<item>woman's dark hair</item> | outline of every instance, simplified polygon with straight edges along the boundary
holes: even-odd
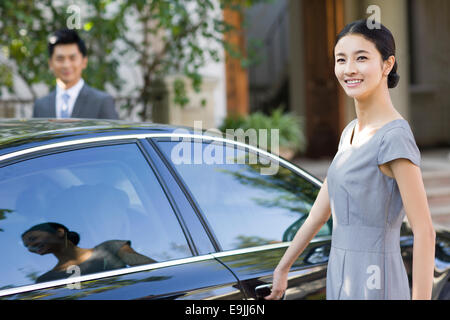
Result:
[[[355,34],[363,36],[366,39],[374,43],[381,55],[384,62],[392,55],[395,57],[395,42],[392,33],[383,25],[379,23],[380,28],[376,27],[372,29],[368,27],[369,23],[367,19],[362,19],[353,22],[345,26],[341,32],[337,36],[335,46],[341,38],[347,35]],[[400,77],[397,73],[397,60],[394,65],[388,76],[388,88],[395,88],[399,81]]]
[[[79,244],[80,238],[80,237],[78,233],[71,231],[68,230],[68,228],[61,224],[52,222],[46,222],[48,223],[44,223],[33,226],[22,234],[22,238],[27,233],[33,231],[42,231],[54,234],[56,233],[58,229],[63,229],[66,235],[67,235],[67,239],[73,243],[75,245]]]
[[[49,57],[52,57],[53,52],[56,45],[63,44],[77,44],[78,47],[83,57],[87,57],[87,50],[84,41],[81,39],[76,31],[72,29],[62,29],[56,31],[49,37],[48,46]]]

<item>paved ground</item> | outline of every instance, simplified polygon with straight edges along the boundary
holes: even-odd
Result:
[[[431,215],[435,229],[442,229],[450,231],[450,149],[441,149],[421,151],[421,166],[424,183],[427,194]],[[292,161],[299,166],[322,180],[326,177],[327,170],[332,160],[331,158],[316,159],[298,158]]]

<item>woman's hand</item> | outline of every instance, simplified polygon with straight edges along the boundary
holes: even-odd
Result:
[[[269,296],[264,297],[265,300],[280,300],[283,296],[287,288],[288,272],[275,269],[273,276],[273,281],[271,293]]]
[[[290,269],[296,260],[308,245],[310,242],[328,220],[331,215],[330,203],[328,194],[327,179],[325,179],[307,218],[296,234],[294,238],[275,269],[273,276],[272,293],[263,299],[270,300],[281,299],[286,289],[287,289],[288,275]]]

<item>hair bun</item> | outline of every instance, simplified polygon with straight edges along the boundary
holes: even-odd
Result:
[[[79,242],[80,241],[80,237],[78,233],[72,231],[68,231],[67,234],[67,239],[73,243],[75,245],[77,245]]]
[[[397,85],[400,79],[400,76],[395,71],[391,71],[388,76],[388,88],[395,88]]]

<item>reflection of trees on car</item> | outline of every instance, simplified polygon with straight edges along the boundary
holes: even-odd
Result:
[[[269,208],[275,207],[284,209],[301,214],[308,214],[320,189],[305,179],[294,174],[286,168],[280,165],[277,173],[273,175],[260,175],[261,169],[265,167],[261,164],[247,164],[245,170],[235,171],[224,169],[217,169],[221,172],[229,174],[235,177],[237,181],[244,185],[249,185],[253,187],[268,191],[275,196],[269,199],[255,198],[251,199],[259,205]],[[248,163],[248,155],[245,163]]]
[[[48,291],[44,289],[43,290],[26,292],[22,293],[17,296],[18,300],[27,299],[46,299],[69,300],[75,300],[90,296],[90,295],[117,289],[140,283],[156,282],[170,279],[172,276],[150,276],[139,280],[133,279],[120,279],[127,276],[118,276],[114,277],[110,277],[96,280],[84,281],[81,285],[81,289],[77,290],[66,290],[65,286],[60,289],[65,295],[58,295],[59,291]]]
[[[283,235],[282,240],[284,242],[288,241],[292,241],[295,236],[297,232],[301,227],[305,221],[307,217],[307,215],[305,215],[299,219],[292,224],[292,225],[288,227]],[[317,236],[324,236],[331,235],[332,227],[332,219],[329,219],[319,231],[316,235]]]
[[[289,170],[280,166],[277,174],[265,176],[252,173],[259,172],[262,165],[258,164],[248,164],[249,171],[239,171],[221,170],[233,175],[239,181],[243,184],[251,185],[256,188],[276,190],[277,191],[270,194],[279,194],[269,199],[252,198],[259,205],[269,208],[273,207],[286,209],[301,214],[300,218],[290,225],[283,234],[282,241],[284,242],[291,241],[303,224],[308,216],[312,204],[318,193],[319,189],[315,187],[304,179],[302,179],[295,175]],[[255,237],[252,237],[238,247],[240,248],[268,244],[271,240],[266,240],[261,238],[255,242]],[[331,234],[332,226],[331,218],[318,233],[318,236]]]
[[[227,173],[233,176],[242,184],[269,191],[268,194],[274,195],[270,198],[253,198],[251,199],[259,205],[268,208],[282,208],[299,214],[300,218],[287,228],[282,237],[282,241],[291,241],[308,216],[310,210],[318,193],[319,189],[305,179],[298,177],[289,170],[281,166],[279,167],[278,172],[274,175],[260,175],[259,172],[263,166],[260,164],[250,164],[246,166],[246,170],[238,171],[219,169],[222,173]],[[240,248],[252,246],[256,239],[253,236],[251,243],[241,243],[238,247]],[[325,225],[321,234],[330,234],[331,226]],[[261,238],[255,245],[269,244],[271,240],[266,240]],[[318,235],[321,235],[320,231]]]
[[[240,235],[236,237],[236,241],[233,245],[234,247],[239,249],[258,246],[265,245],[269,243],[278,243],[279,241],[264,238],[256,236],[248,236]]]
[[[0,209],[0,220],[3,220],[7,218],[6,215],[6,213],[11,213],[15,211],[11,209]],[[0,228],[0,232],[4,232],[4,229],[2,228]]]
[[[290,225],[283,234],[281,241],[291,241],[306,219],[320,189],[307,180],[294,174],[288,169],[280,165],[276,174],[270,175],[264,175],[260,174],[261,170],[265,165],[258,163],[254,164],[250,163],[250,154],[246,153],[244,158],[239,161],[246,164],[244,170],[232,170],[217,168],[217,171],[233,176],[239,183],[263,190],[267,191],[264,195],[271,195],[267,198],[260,198],[254,197],[250,199],[260,206],[270,208],[281,208],[299,214],[300,218]],[[275,242],[279,242],[279,240],[267,239],[260,237],[247,237],[243,235],[237,237],[236,248],[243,248],[263,245]],[[331,235],[331,220],[319,231],[318,235]]]
[[[0,135],[0,143],[11,146],[24,144],[25,143],[33,143],[42,141],[46,141],[51,137],[63,138],[67,136],[68,137],[73,135],[73,133],[69,132],[65,134],[60,132],[54,134],[50,134],[40,137],[36,135],[36,136],[25,138],[30,135],[30,129],[27,125],[27,122],[19,123],[12,121],[9,125],[8,120],[2,120],[8,124],[2,124],[2,129]],[[65,120],[55,119],[49,119],[47,120],[37,121],[34,128],[44,132],[56,129],[61,127],[62,120],[65,126],[67,130],[72,127],[76,128],[79,127],[79,120],[75,119],[63,119]],[[113,125],[117,130],[130,128],[130,125],[117,123],[118,124],[112,124],[110,122],[99,120],[82,120],[87,125],[95,125],[99,126],[104,125]],[[105,129],[105,133],[109,130]]]

